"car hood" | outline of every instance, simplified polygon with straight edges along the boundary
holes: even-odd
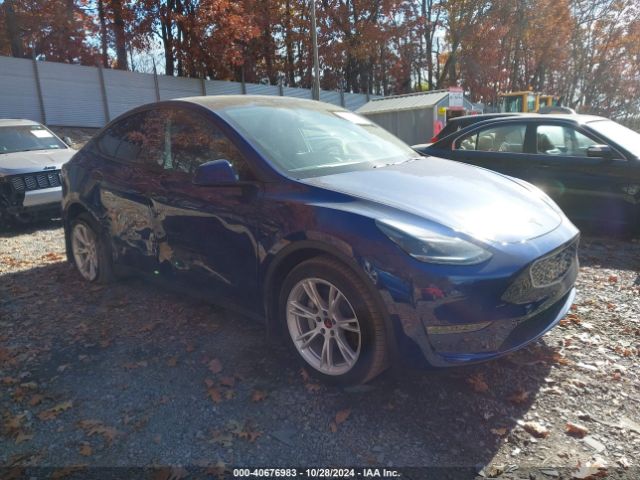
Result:
[[[421,217],[482,240],[491,242],[510,243],[519,242],[543,235],[557,228],[563,222],[563,215],[552,201],[544,198],[542,193],[527,188],[513,179],[484,169],[433,157],[373,169],[348,172],[305,179],[303,183],[342,193],[395,208]]]
[[[77,151],[68,147],[67,149],[53,149],[28,151],[0,154],[0,176],[2,176],[39,171],[47,168],[59,170]]]

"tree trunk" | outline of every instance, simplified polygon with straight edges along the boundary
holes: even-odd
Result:
[[[104,4],[103,0],[98,0],[98,12],[100,27],[100,34],[101,54],[102,66],[108,69],[109,65],[108,50],[107,37],[106,18]]]
[[[20,22],[15,12],[14,0],[5,0],[5,20],[7,32],[9,38],[11,49],[11,53],[13,57],[24,58],[25,54],[23,47],[22,40],[20,36]]]
[[[127,70],[127,52],[126,45],[125,26],[122,7],[122,0],[112,0],[113,18],[113,29],[115,38],[116,54],[116,68],[123,70]]]
[[[291,0],[286,0],[285,22],[284,29],[286,54],[285,61],[285,74],[288,85],[292,87],[295,87],[294,57],[291,22]]]

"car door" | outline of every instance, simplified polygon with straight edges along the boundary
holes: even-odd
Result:
[[[244,157],[232,142],[214,123],[212,119],[191,109],[171,107],[167,113],[164,153],[156,172],[153,190],[150,196],[158,247],[159,270],[163,277],[193,292],[215,298],[220,302],[228,302],[253,309],[252,300],[257,301],[258,246],[255,238],[260,192],[259,182],[255,182]],[[239,176],[239,183],[212,186],[199,186],[192,183],[193,174],[200,164],[223,158],[231,162]]]
[[[629,178],[631,168],[630,162],[614,149],[614,158],[606,159],[587,156],[587,149],[594,145],[603,144],[603,140],[597,138],[574,123],[562,123],[558,121],[544,121],[534,125],[535,132],[529,147],[532,151],[530,157],[531,161],[527,180],[535,184],[551,196],[572,220],[594,223],[605,223],[613,225],[624,225],[635,220],[637,205],[628,192]]]
[[[524,148],[527,124],[523,122],[506,122],[494,123],[477,128],[458,137],[453,143],[449,158],[466,163],[486,168],[509,175],[521,176],[527,166],[526,155]]]
[[[115,262],[147,272],[153,272],[157,267],[157,251],[149,198],[149,178],[146,160],[157,153],[162,144],[157,134],[158,126],[158,119],[154,119],[148,112],[137,112],[115,123],[102,133],[95,141],[92,154],[96,157],[87,170],[98,188],[92,188],[90,203],[97,203],[106,218],[115,256]]]

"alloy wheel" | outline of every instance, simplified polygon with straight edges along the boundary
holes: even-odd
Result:
[[[296,349],[308,364],[323,374],[335,376],[349,372],[357,362],[361,349],[361,335],[360,324],[353,308],[343,293],[333,284],[325,280],[317,278],[305,278],[294,285],[288,296],[286,313],[288,329]]]
[[[87,280],[92,281],[96,279],[98,274],[98,253],[97,238],[93,230],[83,223],[76,223],[73,228],[71,239],[72,250],[76,266],[82,277]]]

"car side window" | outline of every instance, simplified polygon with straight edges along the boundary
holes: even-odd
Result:
[[[592,146],[598,143],[571,127],[556,125],[538,125],[536,133],[536,150],[538,154],[566,156],[570,156],[587,157],[587,149]]]
[[[526,124],[517,124],[513,125],[504,125],[491,127],[479,130],[462,137],[455,142],[455,148],[461,150],[470,150],[490,152],[500,152],[523,153],[526,128]]]
[[[142,164],[157,164],[157,160],[162,154],[163,141],[162,136],[164,129],[164,116],[155,111],[148,111],[134,114],[127,117],[113,125],[100,136],[97,141],[98,149],[104,154],[124,162]]]
[[[252,178],[246,160],[229,138],[210,121],[199,114],[184,110],[171,109],[168,116],[167,129],[164,136],[165,143],[164,150],[160,164],[165,170],[172,170],[178,172],[193,173],[199,165],[211,161],[222,159],[228,160],[233,166],[241,180],[248,180]]]

